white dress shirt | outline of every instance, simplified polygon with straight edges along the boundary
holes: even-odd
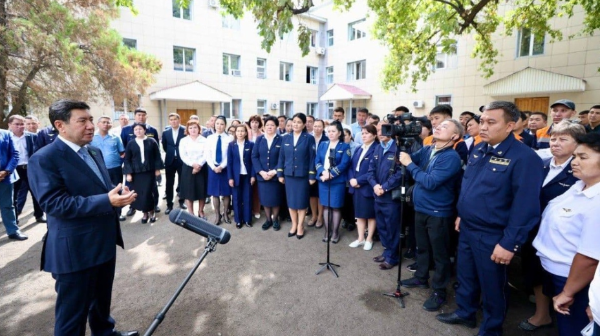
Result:
[[[28,161],[27,143],[25,134],[22,134],[21,138],[15,135],[11,132],[12,141],[13,141],[15,149],[16,149],[19,154],[18,165],[27,165]]]
[[[191,167],[195,164],[202,166],[206,163],[205,154],[207,139],[199,134],[195,140],[194,140],[189,136],[182,138],[179,144],[178,151],[180,155],[182,162]]]
[[[600,325],[600,267],[597,267],[593,281],[591,282],[588,296],[589,298],[589,303],[595,323]]]
[[[225,133],[218,134],[214,133],[207,137],[205,153],[205,160],[211,169],[213,169],[217,166],[216,163],[216,147],[219,134],[221,137],[221,141],[222,159],[219,167],[225,168],[227,165],[227,149],[230,142],[233,141],[233,137]]]
[[[533,243],[535,248],[545,270],[555,275],[568,278],[570,268],[575,254],[578,253],[600,261],[600,223],[598,219],[600,215],[600,184],[599,182],[583,191],[584,181],[578,181],[563,194],[550,201],[543,214],[539,231]]]
[[[371,142],[371,144],[367,145],[364,144],[360,147],[362,147],[362,151],[360,156],[355,170],[358,172],[360,168],[361,163],[370,147],[375,142]]]
[[[240,175],[247,175],[248,173],[243,160],[244,154],[244,142],[239,142],[237,143],[240,161]]]
[[[141,158],[141,163],[144,164],[145,162],[144,142],[147,138],[146,135],[143,139],[135,138],[135,142],[137,143],[140,148]]]

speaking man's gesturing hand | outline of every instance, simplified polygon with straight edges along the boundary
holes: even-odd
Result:
[[[118,184],[115,188],[111,190],[108,194],[111,205],[115,207],[123,207],[130,204],[134,202],[137,196],[137,195],[134,191],[130,191],[128,187],[126,186],[122,188],[122,184]],[[121,194],[118,193],[121,192]]]

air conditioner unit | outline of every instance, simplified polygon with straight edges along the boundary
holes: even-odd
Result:
[[[208,3],[210,7],[217,8],[219,5],[219,1],[217,0],[209,0]]]
[[[424,106],[424,101],[420,100],[416,100],[412,102],[413,107],[418,108],[423,108]]]
[[[239,70],[231,70],[231,75],[239,77],[241,76],[241,71]]]
[[[320,47],[316,47],[318,48],[315,48],[315,51],[317,55],[325,55],[325,48]]]
[[[279,106],[278,105],[277,103],[272,103],[271,105],[271,109],[273,110],[277,110]]]

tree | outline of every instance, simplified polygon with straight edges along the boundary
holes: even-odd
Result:
[[[132,6],[132,0],[65,0],[59,1],[37,0],[0,0],[0,128],[5,128],[9,116],[24,111],[26,105],[30,108],[45,108],[54,100],[65,97],[84,100],[108,100],[113,98],[117,101],[134,98],[154,82],[153,74],[159,72],[162,64],[155,57],[124,46],[120,35],[109,27],[110,21],[118,16],[118,5]],[[6,113],[8,106],[13,107]]]
[[[456,37],[472,33],[476,42],[470,56],[481,59],[480,70],[487,79],[493,74],[499,51],[493,43],[493,34],[498,33],[509,35],[516,29],[527,28],[534,34],[548,34],[554,40],[559,40],[564,37],[561,31],[553,28],[548,21],[555,17],[572,16],[575,5],[581,5],[586,13],[582,34],[591,34],[600,27],[600,7],[597,0],[507,0],[501,3],[507,11],[501,11],[499,0],[367,0],[371,10],[375,15],[374,36],[385,44],[389,50],[383,72],[382,87],[387,90],[394,89],[410,80],[411,88],[415,90],[417,83],[426,80],[433,70],[432,65],[438,52],[451,53],[456,51]],[[251,12],[257,23],[259,34],[263,37],[262,46],[268,52],[276,40],[276,35],[281,35],[294,29],[294,16],[309,11],[314,5],[313,0],[275,0],[271,1],[253,0],[220,0],[222,7],[236,17],[241,17],[246,11]],[[298,43],[305,56],[309,50],[310,33],[301,20],[297,20]],[[334,5],[344,10],[350,9],[355,0],[333,0]],[[188,0],[181,0],[184,4]]]

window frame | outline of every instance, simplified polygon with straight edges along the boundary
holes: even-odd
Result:
[[[263,99],[257,99],[257,114],[260,115],[264,115],[267,111],[268,104],[267,106],[267,100]],[[262,108],[262,112],[261,110],[260,103],[263,103],[264,105]]]
[[[174,71],[189,72],[195,72],[196,68],[196,49],[194,48],[190,48],[179,46],[173,46],[173,63]],[[181,49],[182,53],[182,69],[177,69],[175,66],[175,53],[176,49]],[[187,70],[185,60],[186,56],[185,52],[186,50],[192,52],[192,68],[191,70]]]
[[[184,8],[181,6],[176,7],[177,3],[177,0],[172,0],[172,16],[177,19],[187,20],[191,21],[192,19],[192,6],[193,0],[190,0],[190,1],[187,8]],[[176,8],[179,13],[179,15],[175,17],[175,12]],[[188,16],[186,19],[185,15],[185,12],[187,12]]]
[[[332,29],[328,30],[327,29],[326,35],[327,33],[327,45],[330,47],[334,45],[334,40],[335,42],[334,35],[334,30]]]
[[[279,78],[281,81],[292,82],[293,80],[293,63],[280,61]],[[286,69],[287,71],[287,80],[286,77]],[[283,68],[286,67],[288,68]]]
[[[131,49],[137,50],[137,39],[127,38],[123,37],[122,40],[122,44],[127,47]],[[129,45],[127,42],[131,42],[132,41],[134,45],[134,46]]]
[[[542,36],[538,36],[533,33],[530,28],[522,28],[518,31],[517,38],[517,47],[516,56],[517,58],[521,57],[525,57],[540,56],[545,54],[545,46],[546,42],[545,38],[545,34]],[[524,36],[527,36],[529,40],[529,44],[527,54],[522,54],[522,44]],[[536,41],[539,41],[541,37],[541,52],[535,54]],[[526,30],[528,34],[524,33]]]
[[[240,19],[236,19],[232,14],[225,14],[227,15],[222,15],[222,28],[236,30],[240,30],[241,28],[241,21]]]
[[[257,78],[262,79],[266,79],[267,77],[267,59],[265,58],[257,58],[256,68],[257,74]],[[263,65],[261,67],[258,63],[261,61],[263,61]],[[262,67],[262,77],[260,76],[261,72],[260,70]]]
[[[319,68],[317,67],[312,66],[308,66],[306,67],[307,73],[307,82],[305,83],[315,85],[319,84]]]
[[[453,98],[454,97],[450,94],[441,94],[439,95],[435,95],[435,106],[440,105],[448,105],[452,106]],[[440,101],[440,99],[446,99],[446,98],[450,101],[444,102]]]
[[[306,109],[306,114],[312,116],[316,116],[318,112],[318,102],[307,102]]]
[[[366,59],[361,60],[347,63],[347,81],[361,80],[366,79]],[[357,64],[359,67],[358,69],[354,68]],[[355,74],[353,70],[357,70]],[[352,74],[354,74],[351,78]],[[362,77],[360,76],[362,73]]]
[[[223,65],[223,75],[234,76],[238,77],[241,76],[241,56],[239,55],[232,54],[226,53],[222,53]],[[232,58],[235,58],[233,57],[237,57],[237,67],[236,69],[232,68]],[[226,56],[228,61],[227,68],[227,73],[225,73],[225,60]],[[238,75],[234,75],[233,71],[238,71]]]
[[[353,22],[348,23],[348,41],[352,41],[362,39],[367,37],[367,32],[354,28],[354,26],[364,22],[365,24],[366,22],[366,18],[364,18]]]
[[[334,82],[334,66],[329,66],[327,67],[326,68],[326,83],[329,84],[333,84]]]

